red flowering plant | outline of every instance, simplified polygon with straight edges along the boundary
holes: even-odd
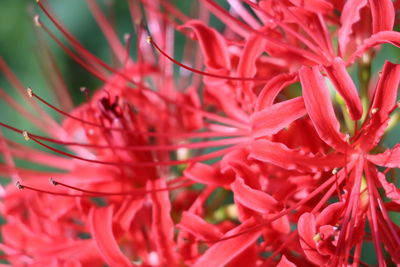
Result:
[[[125,34],[122,42],[112,21],[95,0],[86,0],[87,5],[106,39],[112,52],[112,64],[87,50],[57,17],[50,7],[51,1],[37,1],[38,15],[34,15],[34,24],[43,31],[73,60],[102,83],[91,96],[87,88],[80,88],[87,101],[74,108],[52,53],[43,42],[41,48],[46,54],[42,59],[50,85],[60,103],[54,104],[35,89],[24,85],[0,57],[0,69],[6,79],[26,100],[23,106],[1,88],[1,96],[6,105],[25,117],[43,134],[18,128],[11,122],[0,120],[3,130],[20,134],[27,141],[21,144],[10,134],[0,136],[1,155],[0,174],[10,181],[2,189],[1,213],[4,218],[0,248],[7,263],[13,266],[193,266],[327,266],[368,265],[362,255],[368,245],[373,243],[377,265],[382,266],[400,264],[400,229],[391,215],[399,211],[400,190],[396,187],[396,169],[400,164],[400,147],[385,148],[382,140],[398,121],[400,66],[386,61],[378,77],[370,70],[380,44],[387,43],[400,47],[400,34],[393,30],[399,3],[390,1],[266,0],[262,1],[230,0],[226,6],[212,0],[192,1],[190,12],[168,1],[127,1],[134,34]],[[187,38],[180,62],[173,57],[180,52],[174,47],[176,32]],[[19,159],[47,167],[40,170],[18,164]],[[219,19],[224,25],[223,31],[210,26],[210,17]],[[60,123],[47,113],[47,107],[64,117]],[[358,68],[358,86],[354,83],[351,74]]]

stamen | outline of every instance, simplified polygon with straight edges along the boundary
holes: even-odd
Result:
[[[35,15],[33,20],[35,25],[35,26],[40,27],[42,27],[42,23],[41,23],[39,15]]]
[[[28,87],[27,89],[27,93],[30,98],[34,97],[33,96],[33,92],[31,87]]]
[[[21,181],[17,181],[15,184],[15,185],[17,188],[17,189],[21,190],[25,188],[20,182]]]
[[[377,113],[379,109],[378,108],[374,108],[371,110],[371,114],[373,114]]]
[[[22,134],[25,140],[28,141],[31,139],[28,132],[24,130],[23,132],[22,130]]]
[[[59,183],[52,178],[49,179],[50,184],[54,185],[52,186],[57,186]]]

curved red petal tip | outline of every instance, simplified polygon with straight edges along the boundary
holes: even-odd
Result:
[[[392,30],[395,20],[395,11],[393,2],[390,0],[369,0],[369,3],[371,7],[372,21],[372,25],[373,33],[379,33],[377,32],[383,31]]]
[[[331,12],[333,9],[333,5],[327,1],[323,0],[289,0],[290,2],[296,6],[301,7],[302,7],[308,11],[315,13],[325,14]]]
[[[342,96],[348,108],[350,115],[353,120],[358,120],[361,118],[363,111],[361,101],[358,95],[357,89],[349,74],[346,69],[345,64],[341,58],[337,57],[332,63],[332,65],[325,68],[329,77],[335,86],[340,95]]]
[[[302,67],[299,72],[301,82],[303,89],[303,97],[307,111],[315,127],[318,134],[324,142],[341,152],[345,152],[350,147],[346,141],[345,135],[340,132],[340,124],[336,117],[331,100],[329,90],[322,75],[319,71],[318,67],[309,68],[307,67]]]

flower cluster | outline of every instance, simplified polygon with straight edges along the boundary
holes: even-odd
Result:
[[[122,40],[96,0],[87,0],[87,5],[109,44],[114,60],[112,65],[87,50],[55,15],[48,2],[36,0],[39,13],[34,19],[36,26],[54,41],[78,64],[103,83],[92,95],[87,88],[81,88],[87,101],[73,108],[58,68],[48,68],[47,77],[59,102],[55,104],[20,81],[1,57],[0,69],[6,79],[26,99],[22,106],[1,89],[1,99],[11,108],[29,120],[38,132],[27,131],[0,119],[1,129],[15,134],[0,135],[0,174],[10,181],[2,189],[0,210],[5,221],[1,228],[3,260],[13,266],[194,266],[368,266],[362,256],[369,243],[374,247],[376,263],[380,266],[400,265],[400,227],[392,215],[400,211],[400,190],[396,185],[400,160],[400,142],[388,149],[382,141],[400,119],[398,96],[400,77],[400,65],[386,61],[377,75],[371,72],[371,65],[382,43],[400,47],[400,33],[395,31],[400,1],[382,0],[228,0],[225,6],[214,0],[193,1],[190,16],[167,0],[141,1],[125,1],[132,18],[133,34],[126,34]],[[187,37],[183,51],[177,51],[173,44],[177,34]],[[211,15],[225,24],[220,31],[209,25]],[[64,117],[60,124],[45,111],[50,108]],[[55,61],[50,51],[44,47],[50,67]],[[27,166],[17,164],[20,159],[33,163]],[[184,55],[177,61],[176,53]],[[40,170],[31,166],[42,165]]]

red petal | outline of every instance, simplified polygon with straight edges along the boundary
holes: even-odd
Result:
[[[286,169],[295,170],[302,172],[314,172],[320,170],[324,170],[326,171],[331,170],[337,167],[344,166],[345,162],[345,158],[341,155],[332,154],[328,155],[306,153],[300,149],[295,150],[287,148],[284,144],[272,142],[268,140],[256,140],[251,145],[251,153],[249,157],[259,160],[259,161],[271,163]]]
[[[265,85],[257,99],[255,110],[259,111],[273,104],[277,95],[278,95],[280,91],[284,89],[287,86],[297,81],[298,78],[296,74],[288,74],[285,73],[277,75],[273,78]]]
[[[221,238],[223,234],[218,227],[203,220],[203,218],[191,212],[183,212],[181,221],[178,226],[179,228],[191,233],[193,235],[201,240],[217,240]]]
[[[287,259],[285,255],[284,254],[281,258],[280,262],[278,263],[277,267],[296,267],[296,265]]]
[[[398,144],[392,149],[387,149],[384,153],[373,155],[369,155],[368,154],[367,159],[377,165],[392,168],[400,168],[400,144]]]
[[[228,50],[224,38],[214,29],[209,27],[202,22],[197,20],[191,20],[179,28],[183,29],[187,28],[193,30],[198,41],[204,57],[205,57],[204,61],[206,66],[212,70],[222,70],[220,69],[228,70],[231,68],[229,56],[227,52]]]
[[[298,97],[293,99],[281,102],[265,108],[262,110],[253,114],[251,117],[251,122],[253,131],[253,135],[256,139],[258,137],[271,135],[276,133],[288,125],[295,120],[305,115],[306,111],[302,97]]]
[[[337,90],[343,98],[349,110],[350,115],[353,120],[360,120],[363,111],[361,101],[358,95],[357,89],[352,80],[350,76],[346,70],[345,64],[341,58],[338,57],[333,60],[332,66],[326,67],[327,72],[331,80],[335,86]]]
[[[393,27],[395,19],[395,12],[393,4],[391,0],[369,0],[370,5],[371,7],[372,19],[373,33],[377,33],[381,31],[393,30]]]
[[[398,204],[400,204],[400,189],[396,187],[396,185],[387,181],[385,175],[382,173],[378,172],[378,179],[385,191],[386,196],[392,200],[394,202]]]
[[[196,262],[193,266],[195,267],[212,266],[223,266],[225,265],[234,258],[250,246],[256,244],[256,240],[260,235],[261,230],[250,230],[249,229],[254,226],[254,219],[249,219],[241,224],[241,225],[231,230],[225,234],[222,238],[232,236],[243,232],[243,234],[233,238],[218,242],[210,247]],[[245,232],[246,230],[250,231]]]
[[[324,0],[290,0],[291,3],[295,5],[303,8],[311,12],[316,13],[321,13],[323,14],[331,12],[333,9],[333,5],[330,3]]]
[[[309,115],[319,135],[324,142],[341,152],[344,152],[349,146],[345,141],[345,136],[339,131],[340,125],[335,115],[331,101],[329,91],[323,77],[316,66],[312,68],[305,67],[300,68],[300,79],[303,89],[303,95],[306,108]]]
[[[171,209],[171,204],[168,191],[163,191],[151,194],[152,206],[152,235],[154,239],[159,257],[161,261],[162,265],[170,264],[173,265],[176,263],[175,245],[174,239],[174,224],[170,215]],[[159,188],[166,188],[167,186],[165,180],[160,178],[156,180],[149,181],[148,185],[148,189],[152,190]]]
[[[342,55],[346,52],[346,47],[349,41],[350,37],[352,33],[352,26],[360,20],[360,9],[367,5],[368,0],[349,0],[344,5],[340,21],[341,21],[341,26],[339,30],[339,48]]]
[[[230,176],[221,174],[217,169],[209,165],[201,163],[195,163],[187,168],[184,172],[184,176],[194,181],[206,184],[223,186],[228,185],[232,182],[234,178]]]
[[[325,261],[325,258],[319,254],[316,250],[316,243],[313,238],[316,233],[315,216],[310,213],[303,213],[299,219],[298,224],[298,232],[299,234],[301,247],[303,248],[304,253],[310,261],[318,265],[324,265]]]
[[[235,181],[231,186],[234,196],[235,200],[244,206],[260,213],[266,214],[272,211],[276,210],[278,202],[271,196],[266,193],[262,192],[263,191],[253,189],[244,183],[243,179],[238,177]]]
[[[375,110],[376,112],[370,115],[370,119],[364,128],[364,132],[359,141],[363,150],[368,151],[377,145],[381,138],[387,126],[391,109],[395,106],[396,102],[398,88],[400,81],[400,66],[386,61],[373,98],[373,102],[371,106],[371,110]]]
[[[374,46],[379,45],[385,43],[389,43],[395,46],[400,47],[400,34],[399,32],[391,31],[382,31],[384,32],[380,32],[373,35],[369,38],[364,41],[362,45],[358,46],[356,52],[354,52],[346,63],[348,65],[353,64],[356,59],[357,58],[361,56],[367,50]]]
[[[113,234],[112,228],[113,206],[109,206],[105,208],[99,208],[93,207],[90,212],[89,217],[91,232],[96,243],[98,249],[103,258],[106,263],[112,266],[132,266],[128,259],[121,251],[117,243]]]

